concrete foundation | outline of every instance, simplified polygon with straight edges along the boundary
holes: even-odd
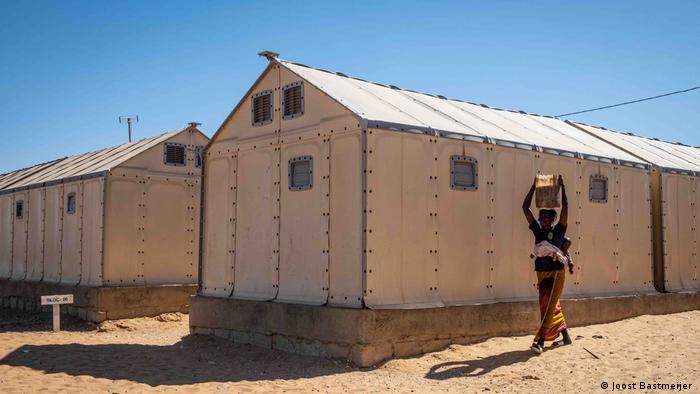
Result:
[[[168,285],[124,287],[96,287],[74,286],[37,282],[0,280],[0,306],[5,307],[29,310],[41,309],[40,300],[41,295],[66,294],[74,294],[74,304],[61,306],[61,310],[65,313],[77,316],[87,321],[98,322],[109,320],[151,316],[169,312],[188,312],[191,298],[196,292],[197,285]]]
[[[378,310],[312,306],[196,296],[191,301],[190,328],[192,333],[214,335],[237,342],[302,354],[347,359],[362,367],[371,366],[389,358],[411,356],[442,349],[451,344],[464,344],[495,336],[533,334],[539,325],[538,302],[509,302],[424,309]],[[667,293],[657,294],[561,300],[569,327],[611,322],[646,314],[665,314],[700,309],[700,293]]]

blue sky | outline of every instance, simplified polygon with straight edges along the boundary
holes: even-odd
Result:
[[[553,115],[639,98],[700,85],[700,1],[634,2],[414,1],[260,1],[256,2],[214,1],[0,1],[0,134],[0,173],[43,161],[126,142],[126,127],[117,123],[118,115],[138,113],[142,121],[134,127],[136,139],[184,126],[190,120],[200,121],[204,132],[211,136],[267,63],[255,54],[265,48],[280,52],[285,59],[398,86],[501,107]],[[700,146],[700,90],[683,95],[572,117],[583,122]]]

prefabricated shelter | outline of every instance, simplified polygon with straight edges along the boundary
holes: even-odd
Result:
[[[142,314],[186,309],[188,297],[197,281],[197,262],[201,164],[201,152],[209,139],[195,127],[191,126],[135,142],[47,162],[0,176],[0,285],[3,302],[21,306],[34,304],[39,293],[64,291],[78,295],[74,309],[92,320],[126,317]],[[166,287],[161,285],[182,285]]]
[[[642,158],[556,118],[494,108],[371,82],[278,59],[268,52],[270,64],[223,123],[207,147],[204,162],[200,292],[193,304],[190,325],[196,333],[213,328],[284,335],[280,348],[289,348],[287,336],[362,346],[353,359],[363,364],[374,335],[369,327],[400,336],[404,327],[387,328],[376,322],[392,320],[376,311],[405,310],[397,321],[413,321],[413,328],[436,324],[414,335],[444,339],[470,336],[439,325],[450,319],[464,319],[439,312],[451,306],[530,300],[537,298],[536,277],[530,257],[533,240],[521,211],[522,201],[537,173],[563,174],[570,200],[568,235],[573,239],[574,275],[568,277],[564,297],[616,296],[654,293],[650,164]],[[346,334],[349,325],[358,336],[333,337],[331,326]],[[325,306],[321,309],[305,309],[284,304]],[[285,304],[239,302],[235,300],[272,301]],[[329,307],[360,308],[364,313]],[[291,318],[291,310],[306,317]],[[303,319],[315,322],[312,326],[302,324]],[[353,324],[348,316],[360,316]]]
[[[698,223],[698,206],[700,202],[700,178],[700,149],[679,143],[672,143],[653,138],[647,138],[628,133],[615,132],[604,128],[571,122],[571,124],[645,161],[653,164],[651,183],[655,237],[655,281],[658,291],[700,291],[698,245],[700,234],[697,229]]]

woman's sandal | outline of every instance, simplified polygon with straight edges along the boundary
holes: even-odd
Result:
[[[531,348],[536,354],[541,355],[543,351],[543,347],[536,342],[533,342],[532,346],[531,344]]]
[[[553,348],[560,347],[562,346],[569,345],[572,343],[568,343],[563,339],[555,341],[551,344],[552,349]]]

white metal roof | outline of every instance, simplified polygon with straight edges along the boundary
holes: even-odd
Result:
[[[162,142],[188,129],[182,128],[155,136],[117,146],[55,160],[0,175],[0,193],[7,193],[14,190],[86,178],[103,174],[137,155]]]
[[[619,147],[645,160],[664,169],[669,170],[700,172],[700,149],[681,144],[668,142],[653,138],[648,138],[639,136],[629,133],[617,132],[602,128],[579,123],[574,123],[579,127],[590,133]]]
[[[412,91],[350,77],[340,73],[334,73],[291,62],[279,60],[280,64],[292,71],[365,120],[369,127],[374,127],[407,131],[431,132],[450,137],[493,143],[526,149],[540,150],[545,152],[611,162],[615,160],[628,164],[648,164],[639,158],[563,121],[556,118],[494,108]]]

